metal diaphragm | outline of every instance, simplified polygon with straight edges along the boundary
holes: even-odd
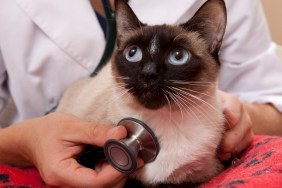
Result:
[[[137,119],[133,118],[126,118],[121,120],[118,124],[124,126],[127,130],[127,138],[120,140],[113,139],[109,140],[105,143],[104,149],[104,153],[108,162],[116,169],[121,172],[129,174],[134,172],[137,167],[137,157],[139,157],[146,163],[152,162],[157,156],[159,152],[159,144],[157,139],[152,130],[143,122]]]

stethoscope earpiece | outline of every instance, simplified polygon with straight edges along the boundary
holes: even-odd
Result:
[[[144,123],[142,121],[132,118],[126,118],[121,120],[118,124],[124,126],[127,130],[127,138],[120,140],[108,140],[105,144],[104,149],[104,153],[106,158],[111,165],[116,169],[121,172],[129,174],[134,172],[137,167],[137,157],[139,157],[145,162],[143,163],[148,163],[154,160],[157,156],[159,152],[159,146],[158,141],[152,130]]]

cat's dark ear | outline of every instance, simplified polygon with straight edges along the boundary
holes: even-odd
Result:
[[[210,53],[215,54],[213,53],[218,53],[219,49],[220,49],[223,38],[225,31],[227,20],[226,6],[225,5],[224,0],[207,0],[200,8],[190,20],[182,25],[186,30],[198,32],[202,38],[206,41],[209,46]]]
[[[123,0],[115,0],[116,15],[117,31],[117,45],[119,46],[120,41],[124,40],[123,39],[129,32],[137,29],[141,27],[140,26],[141,22],[140,22],[135,14],[128,4]]]

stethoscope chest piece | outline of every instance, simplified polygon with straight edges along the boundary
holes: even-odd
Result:
[[[157,156],[159,151],[159,145],[156,137],[153,132],[146,124],[139,120],[132,118],[126,118],[121,120],[118,124],[124,126],[127,130],[127,137],[121,140],[117,140],[113,139],[106,142],[104,148],[104,152],[107,160],[113,167],[122,172],[128,174],[132,173],[136,170],[137,166],[137,157],[139,157],[146,163],[152,162]]]

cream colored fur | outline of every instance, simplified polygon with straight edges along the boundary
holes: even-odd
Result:
[[[67,90],[56,111],[70,113],[84,119],[104,124],[117,124],[122,118],[129,117],[133,117],[141,120],[151,127],[158,139],[160,144],[160,151],[155,161],[147,164],[142,168],[130,176],[143,182],[143,183],[152,185],[162,183],[166,183],[201,182],[207,180],[218,173],[223,168],[216,156],[216,151],[222,136],[224,121],[220,104],[216,91],[216,85],[211,85],[209,89],[209,96],[205,98],[205,102],[196,101],[198,105],[189,107],[181,113],[177,108],[171,109],[168,105],[158,110],[148,110],[138,104],[130,94],[116,85],[114,77],[111,72],[111,64],[109,63],[95,78],[89,78],[79,81]]]

